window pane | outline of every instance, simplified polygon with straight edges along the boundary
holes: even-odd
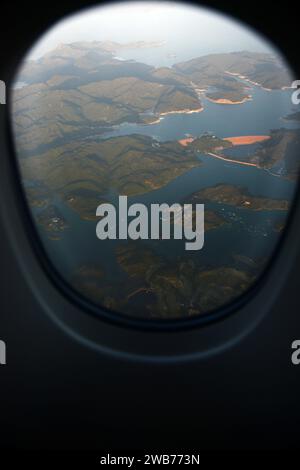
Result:
[[[297,182],[299,155],[299,115],[296,89],[291,88],[294,78],[278,51],[258,34],[226,16],[207,10],[176,3],[143,3],[120,3],[85,11],[59,23],[40,39],[21,64],[12,93],[12,120],[17,156],[23,185],[35,225],[49,259],[64,279],[79,293],[101,307],[126,315],[142,318],[170,319],[190,317],[210,313],[240,297],[258,279],[272,255],[285,225]]]

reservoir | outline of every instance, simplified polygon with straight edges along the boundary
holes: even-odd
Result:
[[[234,266],[241,269],[244,262],[253,263],[260,272],[275,249],[280,237],[278,227],[284,223],[287,215],[287,211],[258,211],[210,202],[205,205],[205,210],[211,210],[225,218],[226,224],[205,233],[204,248],[198,252],[187,252],[184,248],[184,241],[173,240],[143,241],[144,246],[149,246],[162,257],[171,261],[178,259],[195,260],[208,268],[220,266]],[[103,135],[98,139],[130,134],[143,134],[151,136],[159,141],[178,140],[188,135],[198,136],[207,131],[221,137],[245,135],[268,135],[272,129],[298,127],[293,121],[286,121],[282,118],[294,110],[290,98],[291,90],[268,92],[255,86],[251,90],[253,100],[240,105],[219,105],[203,99],[204,111],[193,114],[172,114],[165,116],[159,123],[150,125],[124,124],[115,128],[110,134]],[[223,184],[241,186],[254,196],[292,200],[297,183],[267,170],[224,161],[199,153],[198,155],[201,165],[178,177],[162,188],[141,195],[128,198],[128,203],[140,202],[148,206],[152,203],[166,203],[170,204],[183,201],[192,193],[207,187]],[[106,273],[106,279],[112,283],[127,280],[117,261],[115,253],[117,246],[128,242],[115,240],[99,241],[96,236],[96,222],[84,221],[57,198],[56,203],[71,228],[64,231],[59,239],[50,242],[46,234],[43,235],[46,248],[51,258],[68,281],[72,281],[74,273],[80,266],[93,265],[101,265]],[[226,149],[224,153],[235,157],[248,155],[255,150],[258,144],[253,144]],[[112,191],[105,195],[108,201],[117,205],[118,195]]]
[[[161,287],[161,297],[168,288],[172,297],[170,284],[187,286],[182,289],[186,298],[181,305],[195,311],[197,304],[189,303],[189,286],[198,271],[202,273],[214,273],[216,286],[222,287],[223,272],[231,272],[233,276],[245,276],[254,282],[262,272],[275,251],[288,215],[288,210],[252,209],[248,200],[245,206],[208,200],[196,202],[205,204],[204,219],[205,232],[203,249],[196,251],[185,251],[185,240],[138,240],[133,251],[129,240],[99,240],[96,235],[97,220],[84,220],[61,199],[58,193],[51,202],[58,210],[65,224],[65,229],[53,235],[37,225],[46,253],[64,279],[89,298],[93,296],[89,293],[102,292],[110,300],[105,302],[114,310],[124,312],[134,316],[147,317],[146,307],[160,291],[160,280],[153,288],[152,281],[138,280],[139,263],[149,265],[150,278],[152,262],[157,272],[163,271],[162,286],[164,282],[171,282],[165,289]],[[291,99],[293,89],[267,90],[245,81],[246,92],[252,98],[242,104],[219,104],[208,100],[203,92],[199,92],[203,111],[192,113],[165,114],[160,117],[153,115],[153,124],[124,123],[112,126],[110,130],[98,134],[93,126],[93,135],[77,138],[78,146],[82,146],[90,140],[95,141],[130,135],[144,135],[153,138],[155,147],[163,142],[176,141],[190,137],[196,138],[207,134],[221,138],[244,136],[269,136],[272,130],[299,128],[299,123],[284,118],[297,110]],[[280,161],[270,169],[249,166],[198,152],[197,157],[199,165],[189,170],[157,189],[135,196],[128,197],[128,204],[141,203],[147,207],[150,214],[150,204],[175,203],[185,204],[194,193],[220,185],[237,188],[250,198],[259,197],[269,199],[287,200],[291,208],[296,187],[296,181],[286,177],[284,164]],[[247,145],[238,145],[222,150],[223,155],[234,160],[248,160],[260,146],[259,142]],[[105,194],[99,194],[99,203],[95,205],[95,211],[103,198],[117,208],[119,195],[114,188],[109,188]],[[131,255],[137,258],[126,272],[119,261],[131,264]],[[33,207],[33,213],[38,217],[44,207]],[[211,283],[209,296],[214,294],[214,283]],[[160,48],[154,48],[153,54],[163,53]],[[78,278],[78,273],[83,276],[79,284],[73,280]],[[123,311],[124,295],[129,303]],[[163,61],[157,56],[157,65],[164,65]],[[169,55],[168,60],[172,62],[178,60]],[[210,225],[210,220],[223,222]],[[171,302],[176,311],[176,299]],[[102,302],[96,297],[96,303],[101,306]],[[236,292],[237,297],[241,289],[240,284]],[[154,54],[151,60],[155,62]]]

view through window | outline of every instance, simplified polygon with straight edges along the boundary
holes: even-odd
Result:
[[[262,37],[233,19],[209,10],[178,3],[134,3],[126,2],[83,11],[60,22],[42,37],[21,64],[15,82],[12,97],[12,122],[19,167],[28,203],[39,235],[50,260],[61,275],[76,291],[99,306],[124,315],[147,319],[170,319],[192,317],[209,313],[241,296],[259,277],[273,253],[285,224],[297,182],[299,159],[299,112],[292,102],[292,85],[294,78],[278,51]]]

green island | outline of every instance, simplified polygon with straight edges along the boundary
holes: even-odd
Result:
[[[118,264],[126,276],[126,282],[115,283],[107,280],[104,270],[96,266],[89,266],[80,267],[73,276],[72,285],[83,295],[102,305],[108,309],[120,311],[129,315],[157,318],[177,318],[199,314],[207,313],[231,301],[237,293],[242,294],[253,281],[257,266],[251,268],[244,263],[244,269],[225,266],[215,267],[201,266],[193,260],[177,259],[173,262],[167,259],[141,244],[137,246],[129,243],[118,248],[116,256]]]
[[[214,186],[205,188],[190,195],[185,202],[194,203],[202,203],[211,202],[224,205],[230,205],[241,208],[257,211],[268,210],[272,211],[276,210],[281,211],[287,211],[290,204],[288,200],[280,199],[274,199],[256,196],[251,195],[247,189],[239,186],[224,184],[218,184]]]
[[[239,144],[230,142],[230,138],[221,139],[215,137],[217,145],[214,146],[212,141],[210,149],[206,144],[204,136],[193,139],[188,145],[188,147],[218,158],[231,162],[235,162],[249,165],[264,169],[271,170],[276,165],[281,163],[284,168],[283,177],[294,180],[298,179],[299,171],[299,160],[298,156],[300,151],[300,129],[280,129],[270,130],[270,135],[264,140],[258,143],[257,147],[247,155],[241,155],[237,156],[230,153],[226,153],[226,149],[229,149],[234,146],[238,148]],[[255,144],[255,139],[261,136],[253,136],[253,141]],[[235,138],[231,138],[234,142]],[[251,145],[251,142],[246,145]]]
[[[225,225],[228,225],[229,223],[223,216],[215,211],[211,210],[205,210],[205,216],[204,229],[205,233],[211,230],[219,228]],[[195,226],[196,213],[193,209],[191,218],[192,220],[192,226]],[[176,224],[176,216],[175,218],[171,216],[171,223],[172,225]],[[188,220],[189,219],[185,219],[187,224]]]
[[[116,137],[95,141],[76,141],[51,149],[46,152],[22,159],[21,165],[24,179],[29,180],[33,178],[35,182],[40,182],[50,190],[59,193],[67,194],[75,190],[87,189],[104,195],[111,187],[121,194],[130,195],[142,194],[161,187],[192,168],[201,165],[201,162],[194,153],[184,149],[177,141],[173,141],[161,143],[150,137],[141,135],[130,135],[122,137]]]
[[[44,229],[48,232],[50,238],[54,240],[60,239],[61,233],[69,227],[67,222],[57,207],[53,205],[49,205],[49,206],[41,211],[37,216],[37,220],[38,224],[42,225]]]
[[[212,86],[217,87],[224,87],[225,83],[228,88],[241,89],[242,82],[234,79],[244,80],[250,84],[256,84],[266,89],[271,90],[281,89],[285,87],[290,87],[290,76],[287,70],[283,65],[279,58],[267,53],[261,53],[244,51],[239,52],[210,54],[174,65],[174,69],[188,76],[200,89],[205,89]],[[230,85],[228,79],[233,79]]]
[[[107,203],[108,201],[100,196],[98,192],[89,189],[79,188],[74,188],[74,190],[70,190],[62,194],[63,200],[66,205],[77,213],[78,213],[82,220],[91,221],[99,221],[100,219],[96,215],[96,208],[101,204]]]
[[[202,134],[204,135],[191,139],[191,141],[188,145],[187,150],[191,150],[193,152],[206,153],[206,154],[213,151],[217,153],[217,149],[222,149],[231,147],[233,145],[228,141],[220,138],[214,135],[206,134]]]

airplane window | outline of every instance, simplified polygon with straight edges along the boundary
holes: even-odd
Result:
[[[293,96],[295,78],[279,52],[256,32],[233,19],[214,11],[180,3],[123,2],[82,11],[59,22],[36,43],[20,65],[11,96],[11,117],[15,147],[22,184],[35,228],[49,262],[78,295],[112,315],[151,320],[169,320],[207,316],[238,299],[257,282],[273,255],[285,226],[296,188],[299,164],[299,130],[300,114]]]

